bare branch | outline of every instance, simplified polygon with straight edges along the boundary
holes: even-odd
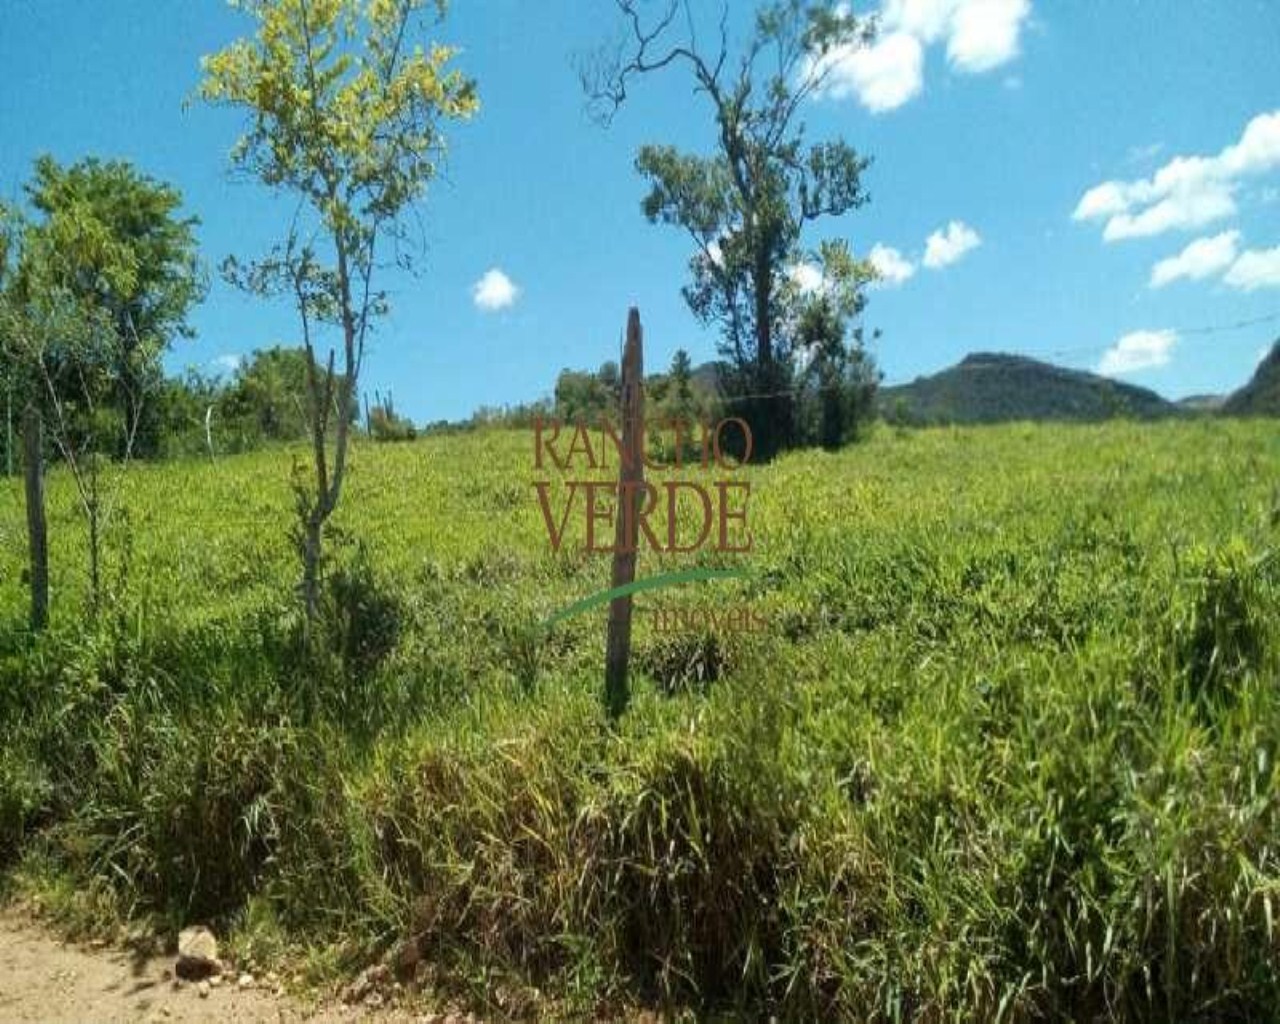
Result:
[[[720,88],[719,77],[728,53],[727,27],[728,5],[723,4],[720,26],[720,46],[713,65],[699,52],[693,15],[688,0],[670,0],[660,18],[651,26],[646,28],[640,13],[638,0],[614,0],[626,22],[631,36],[610,57],[598,52],[595,61],[580,67],[579,74],[594,119],[607,126],[626,100],[629,80],[636,75],[659,71],[679,62],[686,63],[692,70],[699,90],[717,94]],[[664,40],[682,9],[688,38],[686,42],[674,42],[664,47]]]

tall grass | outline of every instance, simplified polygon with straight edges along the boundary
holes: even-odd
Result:
[[[616,731],[600,712],[601,623],[588,615],[541,636],[535,624],[608,578],[602,559],[549,549],[531,486],[532,441],[521,433],[484,434],[357,450],[343,531],[350,537],[331,574],[328,654],[301,657],[292,597],[286,452],[144,469],[130,483],[131,546],[116,543],[117,614],[84,634],[67,481],[53,477],[55,629],[37,641],[22,632],[20,498],[0,492],[0,857],[74,883],[84,914],[157,914],[171,925],[207,918],[275,951],[295,941],[347,952],[352,966],[406,941],[497,1013],[608,1013],[631,1003],[753,1016],[871,1020],[1268,1019],[1280,1002],[1276,758],[1280,724],[1280,562],[1273,508],[1280,453],[1268,424],[1194,423],[886,432],[847,452],[793,455],[753,473],[751,577],[638,600],[636,702]],[[655,633],[647,614],[658,601],[695,608],[749,604],[769,619],[764,632]],[[686,563],[642,555],[642,574]]]

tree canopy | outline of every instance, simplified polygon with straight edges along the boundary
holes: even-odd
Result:
[[[847,213],[868,201],[861,178],[870,161],[842,139],[808,143],[800,114],[804,102],[818,93],[830,72],[832,53],[869,40],[872,24],[851,14],[844,3],[777,0],[758,8],[744,44],[731,45],[728,4],[723,6],[712,44],[699,36],[699,15],[690,0],[670,0],[656,18],[646,19],[640,0],[615,0],[628,32],[621,49],[601,55],[582,70],[584,84],[597,110],[606,120],[624,100],[634,77],[680,67],[692,76],[695,92],[706,100],[714,127],[714,150],[708,154],[685,153],[669,145],[643,145],[635,165],[650,187],[641,207],[649,221],[684,228],[696,246],[683,295],[697,319],[720,328],[723,352],[733,368],[726,385],[752,423],[761,453],[768,456],[793,440],[792,363],[798,307],[807,300],[788,272],[805,258],[801,241],[806,224]]]
[[[71,407],[93,406],[95,416],[115,415],[128,430],[116,431],[115,454],[132,444],[141,455],[156,451],[160,422],[144,398],[162,379],[161,354],[176,339],[191,336],[187,315],[205,291],[195,235],[198,219],[181,216],[182,196],[174,187],[146,176],[127,162],[86,159],[66,167],[47,156],[39,158],[25,190],[34,217],[11,211],[5,240],[4,305],[6,346],[16,371],[26,370],[28,398]]]
[[[474,83],[452,65],[455,51],[448,46],[416,42],[420,18],[431,10],[442,19],[447,5],[441,0],[231,0],[256,22],[256,32],[203,59],[199,96],[207,102],[234,107],[248,115],[247,128],[231,154],[234,166],[300,200],[299,212],[282,242],[265,258],[242,267],[234,258],[224,264],[228,278],[256,293],[285,293],[297,306],[308,370],[308,413],[315,475],[309,491],[298,483],[304,603],[309,624],[317,615],[323,528],[340,499],[345,473],[350,425],[370,322],[386,309],[386,295],[375,287],[380,244],[406,239],[405,213],[425,192],[444,160],[443,122],[471,117],[479,106]],[[341,333],[341,371],[330,348],[326,370],[316,361],[317,329],[335,325]],[[407,251],[396,245],[396,260],[407,263]],[[335,422],[330,456],[327,430]]]

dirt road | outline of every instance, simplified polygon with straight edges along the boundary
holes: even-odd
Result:
[[[0,1022],[6,1024],[134,1024],[138,1022],[173,1022],[179,1024],[220,1024],[227,1021],[248,1024],[339,1024],[367,1020],[383,1024],[452,1020],[452,1016],[337,1006],[311,1007],[254,983],[241,988],[236,979],[225,980],[202,996],[197,985],[174,986],[171,957],[146,957],[118,949],[95,949],[62,942],[38,924],[12,911],[0,911]]]

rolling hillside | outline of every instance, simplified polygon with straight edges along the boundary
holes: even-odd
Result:
[[[1273,345],[1270,352],[1259,365],[1250,381],[1230,396],[1223,407],[1223,412],[1229,415],[1250,416],[1280,416],[1280,338]]]
[[[967,424],[1030,420],[1063,421],[1098,421],[1120,416],[1147,419],[1176,415],[1178,407],[1152,391],[1085,372],[1055,366],[1028,357],[994,353],[974,353],[955,366],[904,385],[885,387],[880,391],[881,409],[886,418],[918,424]]]
[[[1195,415],[1280,416],[1280,339],[1247,384],[1229,395],[1198,394],[1171,401],[1149,389],[1085,371],[1057,366],[1025,356],[1002,353],[972,353],[951,367],[905,384],[881,386],[879,393],[880,414],[887,420],[915,425],[980,424],[1021,421],[1094,422],[1113,418],[1150,419]],[[694,387],[707,394],[716,394],[721,384],[722,367],[712,360],[693,368]]]

